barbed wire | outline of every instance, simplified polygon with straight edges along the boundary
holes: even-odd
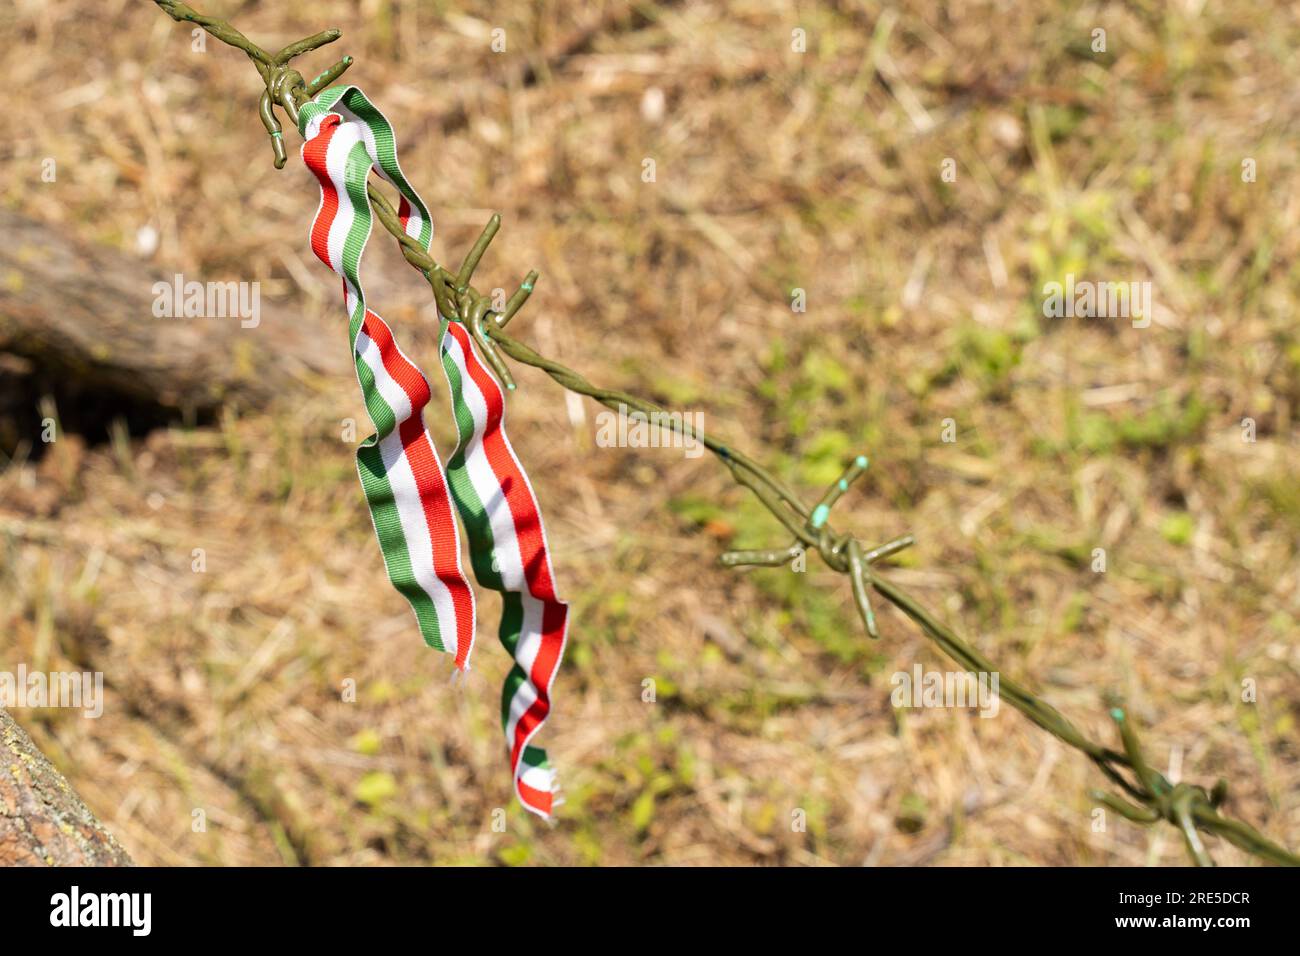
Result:
[[[371,180],[366,188],[378,220],[399,243],[404,258],[427,279],[441,315],[466,325],[482,355],[509,390],[516,386],[502,355],[541,370],[567,390],[584,395],[620,413],[638,412],[707,447],[786,529],[794,540],[782,549],[725,552],[719,560],[727,567],[786,565],[814,550],[829,568],[850,578],[853,597],[868,636],[880,637],[870,596],[873,591],[910,618],[937,647],[969,672],[999,674],[999,696],[1036,725],[1083,754],[1128,798],[1096,789],[1088,796],[1136,824],[1152,825],[1165,820],[1179,830],[1191,859],[1199,866],[1215,865],[1198,831],[1211,832],[1249,854],[1280,865],[1300,866],[1300,858],[1248,825],[1218,812],[1228,797],[1228,782],[1222,778],[1210,789],[1184,782],[1172,783],[1147,763],[1134,725],[1117,696],[1106,698],[1124,750],[1118,751],[1092,741],[1056,709],[1013,680],[1007,679],[989,660],[919,604],[909,593],[875,572],[875,564],[915,543],[910,533],[868,549],[851,534],[834,531],[828,520],[833,506],[870,464],[865,456],[857,457],[811,509],[795,491],[755,460],[653,403],[621,390],[596,386],[576,371],[542,355],[504,330],[528,299],[539,276],[531,270],[500,312],[470,284],[473,274],[500,227],[500,216],[494,213],[455,274],[441,266],[405,233],[395,209]],[[354,62],[345,56],[309,82],[290,64],[297,57],[336,41],[342,34],[334,28],[306,37],[272,54],[250,41],[226,20],[205,16],[179,0],[152,0],[176,21],[195,23],[215,38],[244,52],[257,69],[264,86],[258,112],[272,140],[274,165],[282,169],[286,160],[282,130],[274,110],[281,107],[296,127],[299,107],[341,76]]]

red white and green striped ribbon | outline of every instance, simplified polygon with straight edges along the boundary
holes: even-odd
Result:
[[[500,386],[474,352],[465,328],[443,317],[440,355],[450,389],[459,442],[444,471],[421,414],[431,395],[426,378],[397,346],[387,325],[366,306],[358,266],[373,223],[365,184],[372,168],[400,191],[399,215],[407,234],[427,250],[433,234],[428,209],[400,171],[393,128],[357,87],[345,86],[328,89],[299,110],[304,160],[321,184],[321,203],[311,231],[312,251],[342,278],[358,380],[376,431],[357,451],[358,468],[390,578],[412,606],[426,643],[438,650],[455,654],[456,667],[466,669],[474,637],[474,599],[460,566],[459,537],[450,502],[454,500],[469,535],[472,567],[480,584],[502,593],[503,609],[499,637],[515,661],[503,690],[503,721],[517,794],[527,810],[549,817],[555,802],[555,780],[544,751],[529,744],[549,714],[551,689],[565,646],[568,608],[557,598],[538,502],[504,431],[504,404]]]

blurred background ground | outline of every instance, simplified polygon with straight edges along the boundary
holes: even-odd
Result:
[[[211,2],[201,6],[271,48],[331,25],[345,37],[302,67],[309,76],[345,51],[358,59],[350,74],[394,120],[407,172],[434,209],[436,257],[457,262],[493,209],[505,224],[480,272],[481,287],[513,286],[530,267],[543,277],[512,333],[591,377],[706,415],[706,425],[815,495],[856,452],[872,454],[870,475],[837,510],[838,524],[874,541],[912,530],[920,542],[890,574],[1093,735],[1110,741],[1102,692],[1126,694],[1156,764],[1196,781],[1231,780],[1233,812],[1292,848],[1300,846],[1300,647],[1297,262],[1297,8],[1283,3],[599,3]],[[9,208],[189,278],[262,282],[262,324],[303,323],[338,341],[339,374],[269,412],[229,406],[211,423],[64,436],[38,456],[34,434],[8,449],[0,479],[0,669],[102,669],[110,690],[102,720],[54,710],[15,714],[141,864],[1130,864],[1186,862],[1175,832],[1110,821],[1094,833],[1091,766],[1016,715],[892,708],[893,672],[949,666],[898,613],[883,611],[880,644],[862,636],[844,580],[818,568],[735,573],[714,566],[721,549],[783,544],[783,536],[712,461],[671,450],[596,448],[593,406],[524,368],[510,406],[511,435],[542,500],[562,591],[575,607],[570,647],[544,737],[569,799],[553,829],[528,817],[512,799],[497,714],[505,656],[492,640],[497,599],[481,601],[482,644],[469,682],[451,688],[447,660],[423,647],[404,602],[387,584],[340,422],[364,422],[333,280],[305,243],[319,193],[296,156],[278,173],[257,115],[257,75],[243,56],[213,41],[196,53],[189,32],[143,0],[17,0],[0,9],[9,95],[0,116],[0,200]],[[1155,323],[1043,318],[1042,285],[1065,277],[1155,281]],[[374,242],[366,269],[372,299],[427,368],[434,353],[427,291],[387,242]],[[791,312],[792,289],[806,290],[807,312]],[[1211,840],[1220,863],[1246,857]]]

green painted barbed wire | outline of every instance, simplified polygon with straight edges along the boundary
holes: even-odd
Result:
[[[914,543],[909,534],[867,549],[853,535],[835,532],[829,523],[832,507],[869,466],[867,456],[858,456],[812,509],[794,490],[753,459],[650,402],[622,390],[598,387],[574,370],[542,355],[504,331],[531,294],[539,274],[531,270],[500,312],[470,284],[476,267],[500,228],[500,216],[494,214],[455,274],[445,269],[407,236],[392,205],[370,180],[366,188],[378,220],[399,243],[404,258],[428,280],[440,314],[465,325],[485,359],[509,390],[516,387],[502,355],[545,372],[565,389],[589,397],[614,410],[664,415],[672,430],[705,445],[787,530],[794,540],[781,549],[726,552],[720,559],[724,566],[782,566],[814,550],[829,568],[850,577],[853,597],[868,636],[878,638],[878,627],[870,596],[874,592],[911,619],[932,642],[968,672],[1001,673],[992,663],[898,586],[877,574],[873,565]],[[1211,790],[1184,782],[1172,783],[1147,764],[1136,729],[1118,698],[1107,699],[1124,750],[1118,751],[1092,741],[1056,709],[1013,680],[1000,676],[1000,697],[1042,729],[1083,754],[1128,798],[1091,789],[1088,796],[1129,820],[1146,826],[1165,820],[1179,830],[1192,861],[1201,866],[1214,865],[1200,833],[1208,832],[1259,858],[1282,865],[1300,866],[1300,858],[1248,825],[1219,813],[1229,789],[1221,778]],[[342,75],[354,61],[345,56],[309,82],[290,65],[295,58],[337,40],[342,33],[334,28],[309,36],[272,54],[248,40],[226,20],[205,16],[178,0],[153,0],[174,20],[195,23],[219,40],[246,53],[264,82],[258,113],[271,138],[275,166],[282,169],[286,160],[282,129],[274,111],[279,106],[297,126],[298,108]]]

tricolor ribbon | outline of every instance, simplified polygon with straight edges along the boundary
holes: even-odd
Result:
[[[544,751],[530,744],[550,712],[550,692],[566,643],[568,606],[557,598],[538,501],[505,432],[503,395],[500,385],[476,355],[465,327],[449,317],[442,317],[440,352],[459,440],[444,469],[422,416],[431,396],[427,379],[397,345],[386,323],[366,306],[358,268],[373,222],[366,186],[371,168],[400,192],[399,215],[406,233],[427,251],[433,234],[428,209],[400,170],[392,126],[356,86],[329,88],[298,110],[304,161],[320,182],[321,202],[311,230],[311,246],[317,257],[341,276],[358,381],[376,432],[357,449],[357,466],[391,583],[410,602],[427,645],[455,656],[456,667],[466,670],[474,639],[475,598],[462,569],[453,502],[469,535],[471,566],[480,585],[501,592],[503,605],[498,637],[515,660],[503,689],[502,716],[516,791],[524,807],[546,818],[555,803],[555,779]]]

